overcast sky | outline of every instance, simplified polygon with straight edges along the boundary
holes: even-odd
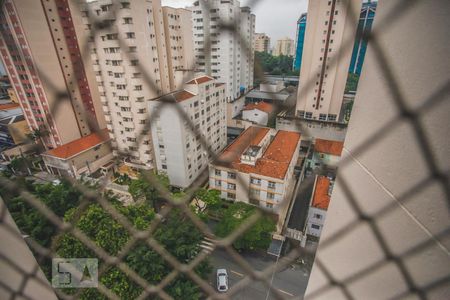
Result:
[[[271,39],[271,46],[275,45],[277,39],[287,36],[295,40],[296,30],[296,23],[301,14],[307,11],[307,0],[241,0],[241,6],[245,6],[251,4],[252,11],[256,16],[256,32],[265,32]],[[163,5],[175,7],[182,7],[191,6],[194,0],[161,0]]]

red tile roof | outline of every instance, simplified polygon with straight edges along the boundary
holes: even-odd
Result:
[[[20,107],[20,105],[16,103],[9,103],[7,104],[1,104],[0,106],[0,110],[8,110],[18,108]]]
[[[257,160],[255,166],[241,162],[241,156],[248,147],[254,145],[258,145],[269,132],[269,128],[251,126],[244,131],[237,139],[224,150],[220,156],[221,161],[231,162],[231,167],[241,172],[257,174],[269,177],[281,179],[285,177],[287,170],[300,140],[300,134],[295,132],[283,131],[278,132],[261,157]],[[227,168],[230,165],[224,164]]]
[[[336,156],[340,156],[343,148],[343,142],[333,141],[320,139],[316,139],[315,142],[314,148],[316,152],[324,153],[334,155]]]
[[[186,83],[189,84],[200,84],[213,80],[213,78],[208,76],[201,76],[203,77],[199,77],[192,80]]]
[[[225,85],[224,83],[215,83],[215,87],[217,87]]]
[[[313,197],[312,206],[320,209],[327,210],[329,205],[330,200],[330,196],[328,194],[329,189],[330,185],[330,179],[324,176],[318,176],[316,182],[315,189]]]
[[[256,103],[250,103],[245,106],[243,110],[250,110],[257,109],[261,111],[265,112],[269,114],[273,111],[274,108],[273,105],[262,101],[261,102],[254,104]]]
[[[191,98],[195,96],[196,95],[188,91],[184,90],[181,91],[177,92],[173,94],[174,98],[175,98],[176,102],[180,102]]]
[[[81,138],[68,143],[54,149],[48,151],[43,154],[46,155],[57,157],[62,159],[66,159],[74,156],[97,145],[104,143],[110,139],[108,133],[107,128],[100,131]]]

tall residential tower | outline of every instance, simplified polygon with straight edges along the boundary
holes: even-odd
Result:
[[[249,90],[253,85],[254,43],[255,21],[255,15],[251,13],[250,8],[246,7],[240,7],[239,1],[208,0],[206,1],[196,1],[191,9],[193,14],[194,52],[195,58],[197,62],[197,71],[211,76],[221,82],[226,84],[226,97],[228,101],[236,99],[243,93]],[[221,25],[228,26],[232,26],[234,30],[224,30]]]
[[[268,53],[270,48],[270,37],[268,36],[264,33],[255,33],[255,51],[260,52],[264,52]]]
[[[299,86],[296,109],[296,114],[301,118],[325,121],[337,121],[341,109],[352,50],[347,44],[352,44],[356,33],[357,22],[361,7],[361,0],[310,0],[309,3],[304,47],[302,57]]]
[[[301,66],[303,48],[306,28],[306,24],[307,14],[303,13],[300,17],[297,22],[297,30],[295,44],[296,42],[295,49],[295,54],[293,64],[293,69],[296,70],[300,70]]]
[[[75,2],[64,0],[36,1],[18,0],[9,0],[1,2],[0,29],[0,47],[1,57],[30,129],[40,131],[45,148],[53,148],[87,135],[100,128],[104,128],[105,124],[95,80],[89,55],[85,55],[82,60],[82,51],[85,39],[80,12]]]

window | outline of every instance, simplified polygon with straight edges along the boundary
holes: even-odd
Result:
[[[228,183],[227,186],[228,189],[232,190],[236,190],[236,185],[232,183]]]
[[[133,32],[127,32],[126,34],[126,38],[129,39],[134,39],[135,37],[135,33]]]
[[[235,179],[236,177],[236,173],[230,172],[228,172],[228,178],[231,179]]]
[[[268,188],[273,189],[275,189],[276,185],[276,183],[274,182],[269,181],[268,184]]]
[[[258,185],[262,184],[261,183],[261,179],[255,178],[252,177],[250,180],[251,184]]]
[[[227,194],[227,198],[232,199],[236,199],[236,194],[228,192]]]
[[[320,229],[320,226],[315,224],[313,224],[312,223],[311,228],[318,230]]]
[[[221,170],[217,169],[215,171],[215,175],[217,176],[221,176]]]
[[[250,195],[253,196],[259,196],[260,194],[260,190],[258,189],[252,189],[251,187],[250,191]]]
[[[318,219],[322,219],[322,215],[318,214],[314,214],[314,218]]]
[[[266,208],[273,208],[273,204],[271,203],[266,203]]]
[[[275,194],[273,193],[268,192],[267,195],[267,199],[274,199],[275,198]]]
[[[133,22],[132,23],[132,18],[128,17],[124,18],[123,17],[124,24],[132,24]]]
[[[167,169],[167,165],[163,164],[162,165],[162,169]]]
[[[220,187],[221,185],[221,180],[215,180],[215,186],[216,186]]]

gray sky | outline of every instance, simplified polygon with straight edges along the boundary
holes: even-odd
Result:
[[[287,36],[295,40],[296,30],[296,23],[301,14],[307,11],[307,0],[241,0],[241,6],[245,6],[251,3],[252,11],[256,16],[256,32],[265,32],[271,39],[271,46],[275,45],[277,39]],[[190,6],[195,0],[162,0],[162,4],[165,5],[175,7],[181,7]]]

